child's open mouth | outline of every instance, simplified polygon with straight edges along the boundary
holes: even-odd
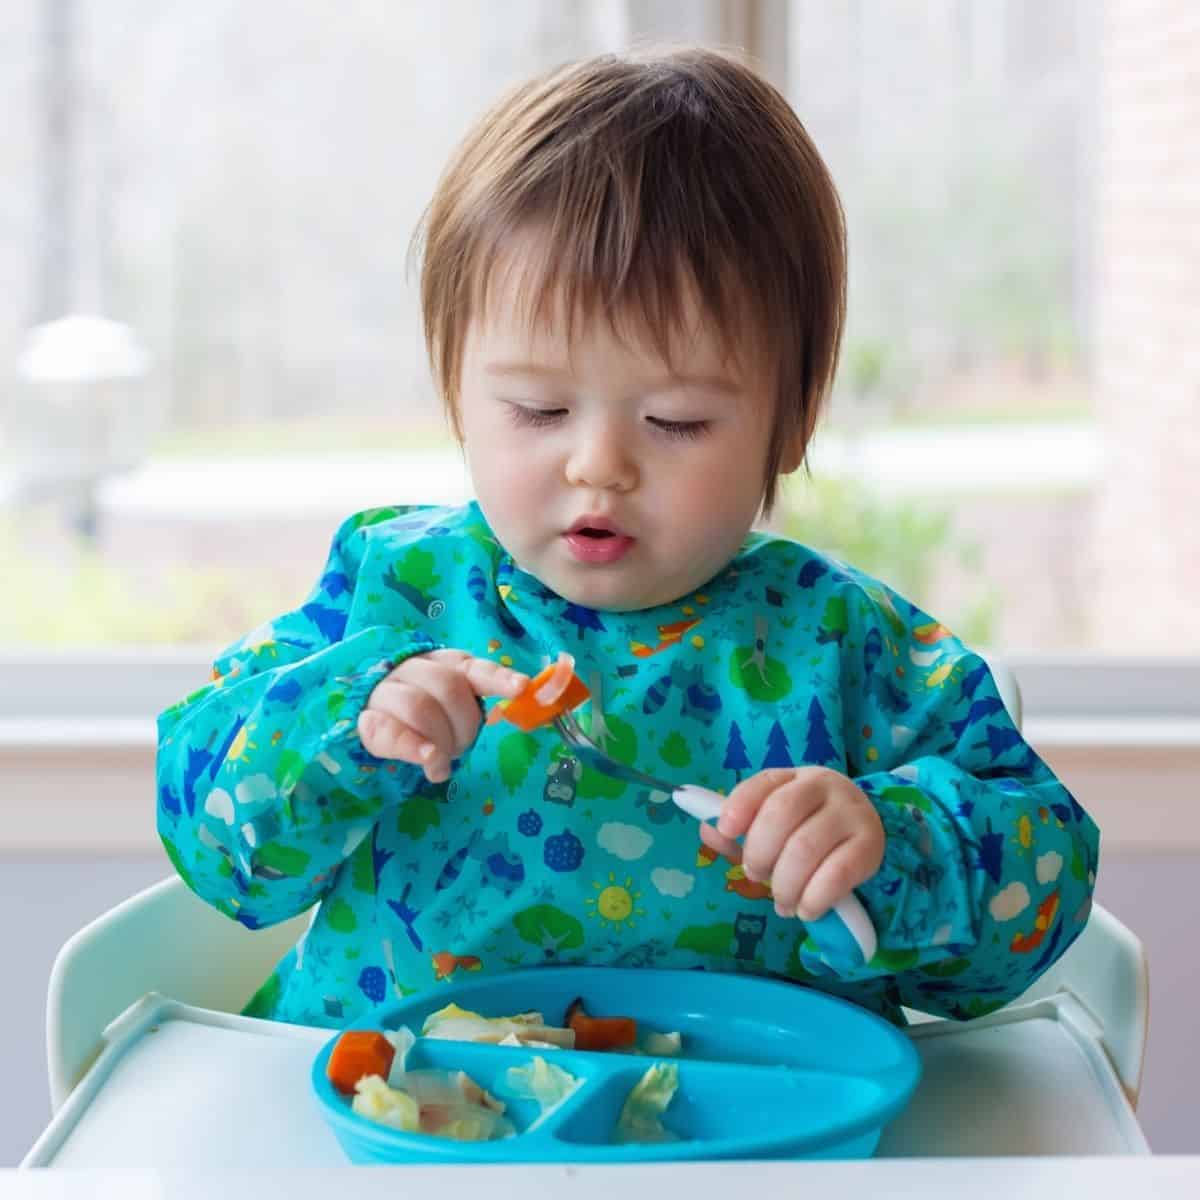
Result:
[[[585,519],[575,524],[564,536],[569,550],[578,561],[590,563],[612,563],[623,557],[633,544],[634,539],[623,533],[608,521],[598,521],[594,523]]]

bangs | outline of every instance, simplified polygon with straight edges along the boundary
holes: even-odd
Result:
[[[785,449],[798,435],[806,445],[836,367],[845,307],[845,232],[840,203],[824,164],[785,99],[744,64],[706,49],[597,58],[570,65],[510,92],[468,135],[448,165],[413,243],[424,252],[420,291],[430,360],[457,434],[461,360],[469,324],[491,312],[499,294],[513,298],[531,332],[547,328],[573,345],[582,323],[603,319],[620,340],[652,351],[673,367],[702,322],[742,380],[763,381],[773,400],[773,427],[764,491],[768,511]]]
[[[510,314],[532,334],[545,333],[562,339],[570,352],[580,331],[602,320],[619,343],[657,356],[670,370],[678,370],[700,328],[715,336],[723,360],[741,379],[764,377],[765,340],[761,335],[764,316],[748,289],[736,279],[732,263],[723,264],[706,278],[684,255],[686,247],[666,245],[639,251],[635,237],[628,244],[604,237],[594,238],[578,223],[564,221],[553,226],[540,221],[524,232],[495,240],[477,255],[477,271],[470,284],[471,313],[485,323],[494,316],[502,302],[516,307]],[[624,252],[619,260],[611,257],[615,245]]]

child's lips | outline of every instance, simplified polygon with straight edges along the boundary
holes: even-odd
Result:
[[[624,534],[614,532],[586,531],[586,526],[566,532],[563,536],[569,551],[579,562],[602,564],[615,562],[622,558],[633,546],[635,539]]]

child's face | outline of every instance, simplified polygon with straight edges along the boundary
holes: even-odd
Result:
[[[571,347],[547,328],[530,330],[512,296],[498,286],[486,319],[471,326],[464,345],[459,410],[471,476],[483,514],[517,565],[572,602],[603,610],[632,610],[668,603],[700,587],[732,559],[760,510],[772,409],[763,384],[748,385],[722,357],[720,339],[700,321],[678,347],[674,372],[653,350],[619,339],[602,318],[579,326]],[[606,527],[607,538],[587,533],[586,526]]]

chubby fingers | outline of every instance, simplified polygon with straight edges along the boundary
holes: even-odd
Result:
[[[457,663],[457,668],[467,680],[476,696],[511,698],[519,694],[529,681],[529,676],[489,659],[466,655]]]
[[[447,777],[449,760],[424,733],[380,709],[364,708],[357,719],[357,729],[360,740],[367,751],[377,758],[399,760],[422,766],[430,782],[440,782]]]
[[[457,651],[446,649],[406,660],[374,689],[358,722],[358,733],[366,749],[378,757],[399,759],[421,765],[431,782],[440,782],[449,776],[451,760],[463,753],[474,741],[482,719],[480,695],[516,695],[524,685],[525,677],[503,666]]]
[[[761,883],[769,879],[778,915],[814,920],[879,869],[885,841],[881,823],[872,805],[850,779],[822,768],[807,767],[763,772],[735,788],[725,802],[716,834],[700,836],[714,849],[727,854],[730,838],[743,837],[741,860],[747,878]]]
[[[794,829],[783,845],[771,875],[772,892],[777,913],[782,916],[794,916],[809,920],[818,918],[866,876],[853,877],[854,827],[844,813],[829,807],[823,807]]]
[[[766,880],[777,855],[795,822],[788,823],[788,801],[795,798],[789,792],[780,800],[767,804],[780,789],[793,785],[803,770],[779,768],[758,773],[736,786],[725,800],[716,825],[700,824],[700,840],[733,863],[744,863],[748,876],[757,882]],[[743,837],[749,831],[755,831],[749,857],[735,839]]]
[[[724,836],[712,824],[701,822],[699,826],[699,834],[702,841],[713,850],[735,864],[742,862],[742,854],[740,846],[731,839]]]
[[[798,900],[787,910],[803,920],[812,921],[823,915],[836,903],[877,872],[882,860],[882,836],[877,840],[865,833],[856,832],[833,848],[820,862],[805,884]]]
[[[742,837],[754,822],[756,815],[774,790],[794,778],[796,771],[787,769],[771,769],[757,774],[742,782],[725,798],[718,821],[715,825],[704,823],[700,824],[700,837],[704,843],[735,864],[743,862],[743,851],[735,839]]]
[[[799,772],[793,768],[775,768],[762,771],[739,783],[725,799],[717,825],[717,830],[727,838],[736,839],[746,834],[763,804],[773,792],[796,777]]]

